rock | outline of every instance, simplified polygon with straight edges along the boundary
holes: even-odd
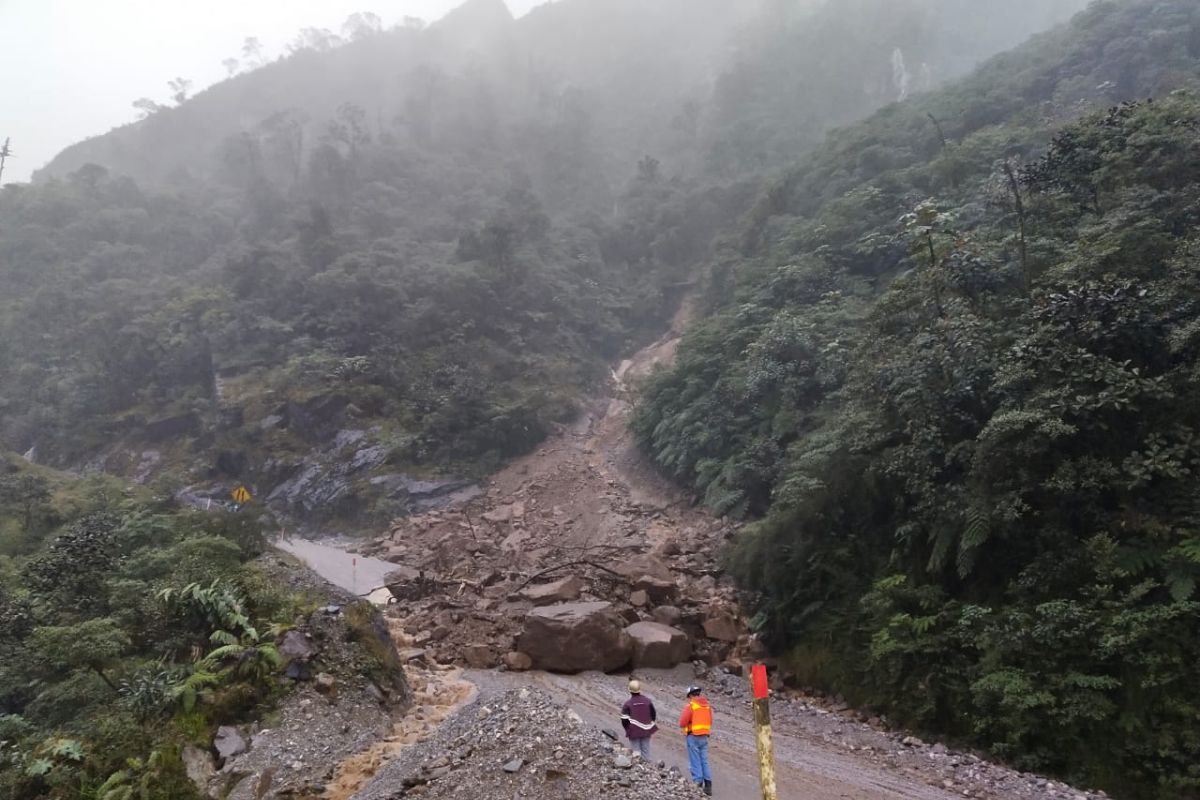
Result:
[[[285,659],[293,661],[309,661],[316,653],[316,648],[308,637],[301,631],[293,629],[284,633],[278,646],[278,651]]]
[[[640,555],[617,567],[616,571],[628,580],[634,590],[643,590],[654,602],[665,602],[677,592],[674,572],[661,560],[651,555]]]
[[[683,615],[681,610],[674,606],[660,606],[653,609],[651,615],[656,622],[672,627],[677,627],[682,620]]]
[[[402,664],[407,664],[426,660],[427,651],[422,648],[408,648],[398,652],[398,656]]]
[[[246,741],[238,730],[231,726],[220,726],[213,741],[213,746],[222,761],[230,759],[247,751]]]
[[[920,747],[925,744],[919,738],[912,736],[905,736],[901,743],[907,747]]]
[[[527,671],[532,668],[533,664],[532,660],[529,655],[521,652],[511,652],[504,655],[503,662],[507,669],[516,672],[520,672]]]
[[[561,604],[532,609],[526,616],[517,649],[530,657],[537,668],[555,672],[574,673],[590,670],[612,672],[627,665],[633,653],[633,644],[619,617],[608,602],[590,602]]]
[[[631,593],[629,600],[632,605],[639,608],[645,607],[649,602],[649,598],[648,593],[644,590],[638,590]]]
[[[515,758],[503,765],[503,770],[507,773],[514,774],[519,772],[522,768],[524,764],[523,760],[519,758]]]
[[[731,614],[722,611],[716,613],[704,620],[703,625],[704,631],[707,638],[736,644],[742,632],[742,628],[738,620]]]
[[[510,522],[514,516],[514,511],[513,507],[508,505],[498,507],[481,515],[482,519],[489,522],[499,524]]]
[[[617,755],[614,760],[614,766],[621,769],[630,769],[633,765],[633,761],[629,756],[622,753]]]
[[[336,678],[328,673],[318,673],[315,679],[315,685],[318,691],[325,694],[330,694],[336,690],[337,683]]]
[[[467,665],[474,669],[489,669],[496,665],[495,655],[491,647],[485,644],[472,644],[464,647],[462,651],[463,658]]]
[[[633,642],[632,664],[634,668],[670,668],[690,659],[692,646],[688,635],[682,631],[656,622],[638,622],[627,627],[625,631]]]
[[[209,781],[216,775],[216,767],[211,754],[191,744],[186,744],[183,749],[181,755],[187,776],[197,788],[202,796],[206,794]]]
[[[532,603],[536,606],[542,606],[560,603],[568,603],[578,599],[586,587],[584,581],[576,575],[572,575],[554,582],[529,586],[519,591],[519,597]]]
[[[285,677],[292,680],[299,681],[310,681],[312,678],[312,665],[306,661],[295,660],[287,664],[284,673]]]

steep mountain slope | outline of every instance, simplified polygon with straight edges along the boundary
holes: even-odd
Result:
[[[765,27],[753,2],[726,14],[717,0],[606,3],[566,0],[514,22],[499,0],[473,0],[434,27],[372,33],[330,50],[328,37],[310,36],[311,46],[119,130],[69,149],[30,185],[0,191],[0,438],[47,463],[110,470],[174,488],[200,483],[220,496],[237,481],[305,520],[382,521],[408,508],[411,481],[439,471],[477,476],[535,445],[617,358],[661,331],[722,224],[743,214],[770,159],[747,158],[712,171],[703,165],[715,136],[737,152],[744,138],[725,124],[742,113],[710,85],[732,62],[750,64],[739,73],[768,98],[793,80],[755,57]],[[822,41],[839,4],[810,5],[784,36],[806,53],[859,52],[869,71],[890,70],[896,3],[872,0],[883,25],[841,30],[842,42]],[[883,90],[859,90],[859,72],[828,76],[845,89],[816,94],[813,82],[796,83],[792,96],[809,104],[813,124],[783,149],[803,149],[830,121],[863,113],[892,98]],[[905,33],[904,46],[936,52],[946,32],[925,13],[953,0],[904,0],[923,14]],[[762,126],[787,126],[788,117],[765,115]],[[999,41],[977,27],[980,48]]]
[[[720,254],[708,291],[713,313],[684,340],[676,367],[650,381],[634,422],[640,439],[661,465],[724,512],[767,517],[742,538],[730,564],[751,594],[759,625],[805,682],[825,684],[904,720],[985,746],[1027,768],[1052,769],[1129,796],[1190,797],[1196,792],[1199,694],[1189,674],[1200,653],[1195,491],[1200,273],[1194,254],[1200,103],[1186,88],[1200,86],[1200,12],[1191,2],[1133,0],[1095,4],[1066,28],[993,60],[962,84],[894,107],[837,134],[764,194],[738,239]]]

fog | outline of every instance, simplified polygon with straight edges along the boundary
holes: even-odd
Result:
[[[279,55],[302,28],[326,28],[337,33],[351,13],[375,12],[388,27],[410,16],[433,22],[459,4],[459,0],[256,0],[250,3],[233,0],[212,0],[202,4],[166,3],[155,0],[0,0],[0,50],[7,66],[0,74],[0,140],[10,136],[15,156],[5,167],[4,182],[25,181],[65,146],[138,118],[130,103],[142,96],[165,103],[170,92],[166,82],[179,76],[192,81],[193,94],[227,75],[222,60],[240,57],[244,38],[257,36],[268,59]],[[515,15],[523,14],[547,0],[505,0]]]

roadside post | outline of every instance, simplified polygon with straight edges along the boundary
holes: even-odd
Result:
[[[751,684],[753,695],[753,708],[758,758],[763,800],[778,800],[769,705],[769,690],[766,666],[762,664],[757,664],[752,667]]]

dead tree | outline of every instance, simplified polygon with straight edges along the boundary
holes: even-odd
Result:
[[[1032,287],[1032,277],[1029,262],[1027,242],[1027,225],[1026,210],[1018,179],[1011,160],[1006,160],[1003,167],[1008,181],[1019,223],[1019,251],[1021,263],[1024,294],[1028,299],[1031,295]]]
[[[14,157],[10,145],[10,138],[6,138],[2,147],[0,145],[0,185],[2,185],[2,178],[5,165],[8,158]]]

